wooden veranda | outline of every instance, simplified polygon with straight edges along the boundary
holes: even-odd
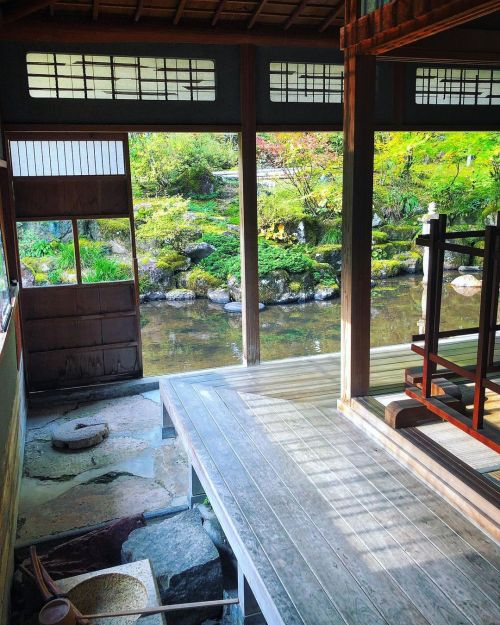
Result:
[[[103,217],[133,219],[126,136],[129,131],[232,132],[239,136],[243,354],[246,368],[206,372],[165,381],[164,392],[174,424],[192,447],[192,460],[201,474],[217,456],[220,440],[240,471],[217,465],[202,480],[229,533],[237,518],[241,530],[231,544],[243,559],[243,597],[247,578],[271,624],[391,623],[490,624],[498,622],[498,552],[493,542],[458,514],[459,509],[492,535],[498,530],[498,486],[449,452],[418,427],[396,432],[383,422],[374,392],[398,392],[404,369],[417,357],[401,351],[370,352],[370,305],[374,132],[381,130],[500,130],[500,0],[151,0],[0,0],[0,223],[11,295],[10,320],[0,331],[0,484],[1,488],[0,567],[0,623],[6,623],[26,412],[24,395],[121,381],[142,375],[136,251],[132,240],[130,280],[116,284],[84,285],[78,250],[78,222]],[[256,131],[344,131],[341,355],[260,365],[258,262]],[[76,266],[75,284],[31,289],[23,286],[16,230],[22,220],[68,221],[73,229]],[[241,512],[251,499],[274,524],[291,558],[283,563],[270,534],[258,537]],[[473,341],[447,343],[442,352],[459,365],[472,363],[478,348]],[[310,545],[297,546],[303,520],[317,539]],[[36,151],[48,150],[53,167],[36,169]],[[301,574],[309,580],[313,599],[297,594]],[[80,157],[64,161],[76,145],[85,146],[85,168]],[[234,497],[235,483],[250,490],[252,497]],[[449,501],[445,504],[415,476],[427,481]],[[241,465],[259,458],[254,474]],[[269,594],[275,587],[280,605],[270,605]],[[417,515],[418,523],[406,517],[405,505]],[[204,74],[200,82],[194,74],[198,61]],[[16,162],[18,143],[27,151]],[[336,412],[337,398],[347,419]],[[247,447],[256,457],[242,459]],[[388,451],[406,465],[403,471]],[[177,390],[184,396],[174,406]],[[233,426],[239,437],[227,436]],[[227,507],[215,503],[225,496]]]

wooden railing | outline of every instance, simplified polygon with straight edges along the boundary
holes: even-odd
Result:
[[[423,347],[412,343],[412,350],[423,357],[423,369],[421,389],[411,386],[406,389],[406,394],[424,404],[429,411],[450,422],[500,453],[500,435],[484,420],[486,389],[500,394],[500,385],[487,377],[491,373],[500,372],[500,362],[496,362],[494,357],[496,332],[500,327],[497,323],[497,318],[500,276],[500,222],[481,231],[457,232],[446,232],[446,215],[440,215],[438,219],[431,220],[430,233],[417,238],[416,243],[429,248],[429,261],[425,329],[425,335],[415,335],[412,340],[423,341]],[[445,250],[483,258],[483,275],[480,304],[479,327],[440,332],[441,302],[443,279],[444,256]],[[437,372],[438,365],[447,369],[449,373],[474,383],[474,404],[471,418],[451,408],[437,398],[432,396],[432,382]],[[468,367],[461,366],[438,354],[439,338],[477,334],[478,340],[476,363]],[[484,249],[450,241],[469,237],[484,238]]]

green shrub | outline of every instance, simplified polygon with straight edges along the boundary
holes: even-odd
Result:
[[[208,290],[218,287],[221,283],[221,280],[204,270],[199,268],[194,268],[187,276],[186,284],[187,288],[195,292],[196,296],[203,297],[207,295]]]
[[[226,280],[229,274],[240,277],[240,268],[241,260],[239,239],[236,237],[220,235],[204,235],[203,240],[215,247],[215,251],[199,263],[199,267],[222,280]],[[291,273],[300,273],[314,268],[315,262],[299,250],[292,248],[283,248],[261,240],[258,249],[259,258],[258,262],[259,272],[261,276],[276,270],[285,270]]]
[[[50,284],[54,285],[61,284],[63,281],[62,271],[61,271],[57,269],[50,271],[47,275],[47,279]]]
[[[162,247],[168,246],[180,252],[190,243],[198,239],[201,235],[201,231],[185,218],[188,208],[188,201],[179,196],[164,198],[162,203],[141,208],[137,212],[137,240],[148,242],[154,246]]]
[[[342,218],[332,218],[334,219],[325,220],[323,223],[323,231],[320,240],[320,244],[342,244]]]
[[[300,196],[296,190],[292,187],[280,184],[271,191],[266,190],[259,193],[258,198],[258,208],[259,224],[260,228],[265,229],[273,228],[279,224],[287,225],[291,223],[296,225],[304,216],[304,207]]]
[[[281,269],[293,273],[301,273],[313,268],[315,265],[314,261],[301,252],[292,248],[283,248],[263,242],[259,242],[259,275],[264,275],[272,271]]]
[[[101,257],[96,259],[91,267],[88,271],[82,273],[82,280],[84,283],[107,282],[126,280],[131,279],[131,271],[128,266],[117,262],[109,258]]]
[[[205,234],[202,239],[214,247],[215,251],[207,257],[201,260],[199,267],[221,280],[226,280],[229,274],[236,272],[238,276],[240,272],[240,245],[238,237],[229,236],[218,234]]]

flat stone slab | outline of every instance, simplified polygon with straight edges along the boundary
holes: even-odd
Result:
[[[20,514],[18,521],[18,540],[23,544],[29,543],[38,538],[51,536],[74,529],[92,526],[127,516],[168,507],[172,501],[172,494],[157,482],[155,478],[149,479],[128,474],[108,473],[87,483],[78,485],[32,509],[26,507]]]
[[[220,599],[222,595],[222,575],[219,554],[213,543],[203,528],[200,513],[196,508],[161,522],[133,531],[122,547],[122,562],[131,562],[146,558],[150,559],[157,581],[161,599],[164,604],[200,601]],[[200,609],[170,614],[168,619],[169,625],[198,625],[211,616],[216,616],[219,610]]]
[[[240,302],[230,302],[224,305],[224,309],[226,312],[237,313],[241,313],[242,311],[242,303]],[[259,311],[261,311],[265,309],[265,305],[263,303],[259,303]]]
[[[133,437],[118,437],[110,436],[98,447],[83,449],[69,453],[54,448],[48,441],[36,440],[26,444],[25,451],[24,476],[33,478],[59,480],[68,480],[87,471],[119,463],[130,457],[134,456],[148,448],[147,442]]]
[[[90,417],[75,419],[53,427],[52,432],[52,445],[57,448],[68,449],[82,449],[92,447],[102,442],[109,434],[109,427],[107,422],[100,416]]]

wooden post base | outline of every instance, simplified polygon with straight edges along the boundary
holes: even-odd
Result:
[[[266,621],[255,598],[253,593],[238,563],[238,594],[239,602],[238,606],[239,612],[238,624],[245,625],[266,625]]]
[[[203,503],[207,497],[203,487],[193,467],[191,465],[189,473],[189,485],[188,504],[191,509],[196,504]]]
[[[174,438],[177,436],[175,428],[170,416],[164,404],[163,406],[162,404],[163,416],[162,439],[165,440],[165,439]]]
[[[393,428],[398,429],[417,426],[422,424],[442,421],[437,416],[430,411],[418,401],[413,399],[407,399],[403,400],[396,400],[387,405],[385,409],[385,422]],[[444,394],[439,395],[439,400],[458,411],[463,412],[464,407],[461,401],[455,397]]]

